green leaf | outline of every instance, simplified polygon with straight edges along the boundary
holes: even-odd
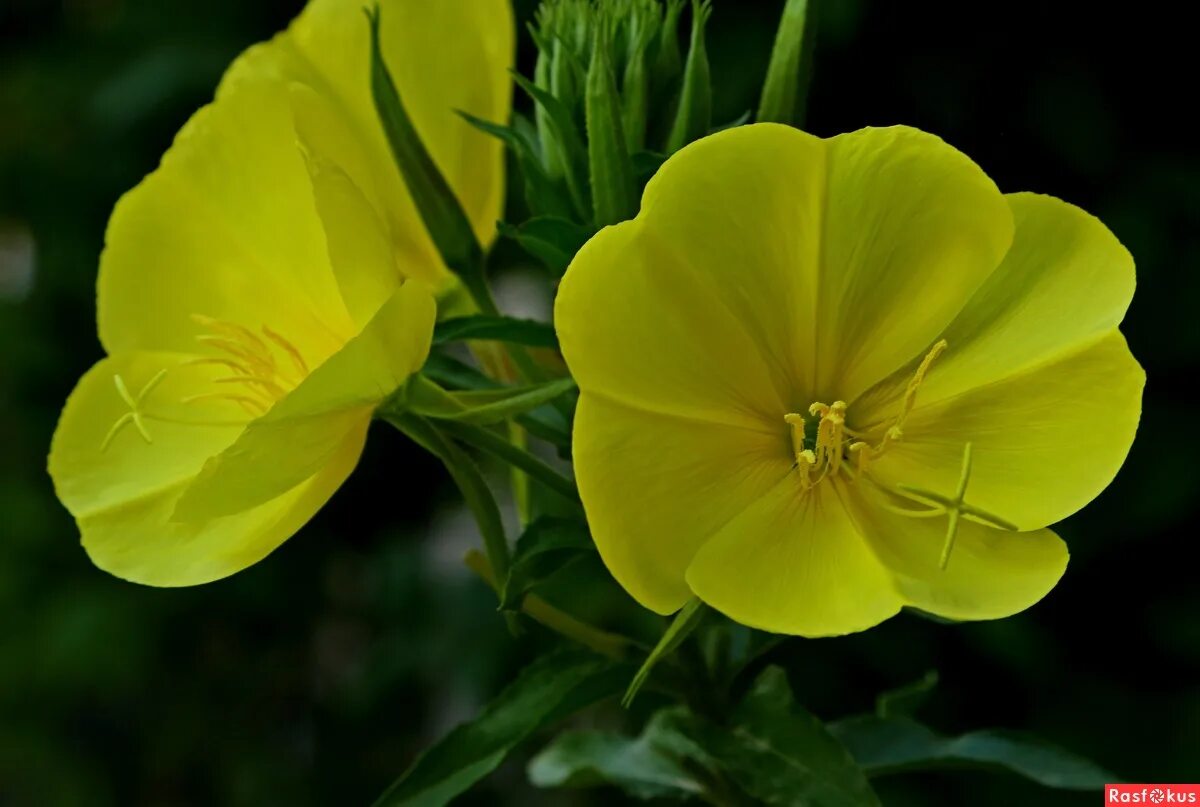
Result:
[[[711,127],[712,92],[710,70],[705,43],[705,28],[712,11],[711,0],[693,0],[691,38],[676,115],[667,142],[666,153],[671,154],[693,141],[705,136]]]
[[[844,747],[828,732],[823,724],[795,702],[783,669],[769,666],[760,676],[735,711],[729,728],[696,720],[691,736],[714,762],[741,788],[760,803],[796,807],[879,807],[879,802],[862,772]]]
[[[597,228],[629,219],[636,215],[638,199],[632,164],[628,152],[620,98],[610,57],[611,33],[608,19],[602,16],[596,27],[585,87],[585,116],[587,132],[590,187],[592,194],[593,221]]]
[[[378,414],[419,445],[441,460],[460,491],[480,530],[491,568],[500,576],[507,575],[509,564],[509,550],[507,540],[497,504],[481,473],[470,457],[424,418],[403,409],[384,406]]]
[[[804,125],[808,91],[811,77],[815,39],[817,0],[787,0],[778,30],[760,100],[757,118],[759,122],[777,122],[799,127]]]
[[[582,219],[588,220],[592,218],[587,174],[588,154],[568,107],[551,93],[537,86],[518,73],[512,72],[513,79],[535,102],[546,114],[547,131],[552,132],[562,150],[566,182],[577,211]]]
[[[530,524],[518,540],[509,573],[502,586],[501,609],[518,609],[524,595],[569,564],[595,553],[595,547],[591,540],[586,524],[576,520],[556,518],[539,518]]]
[[[414,763],[376,802],[376,807],[441,807],[492,771],[516,745],[534,732],[618,691],[622,666],[588,652],[574,648],[563,648],[538,659],[524,669],[515,681],[502,691],[475,720],[460,726],[420,756]]]
[[[516,241],[528,252],[538,258],[557,276],[562,275],[574,257],[595,231],[592,227],[577,224],[567,219],[553,216],[537,216],[517,226],[501,222],[499,228],[502,235]]]
[[[380,10],[377,6],[367,10],[371,36],[370,79],[374,103],[395,161],[404,179],[405,185],[425,226],[447,267],[457,273],[475,297],[486,285],[483,278],[483,253],[468,219],[452,190],[427,151],[408,114],[381,54],[380,33]]]
[[[510,127],[484,120],[458,109],[458,114],[472,126],[499,139],[506,144],[516,157],[525,181],[525,197],[530,209],[538,214],[565,216],[571,213],[571,203],[562,189],[560,182],[550,176],[538,155],[537,141],[523,135],[517,126]],[[521,119],[514,115],[515,120],[519,123]]]
[[[677,734],[677,721],[671,711],[662,711],[653,716],[640,737],[630,738],[612,732],[578,731],[561,734],[531,761],[527,770],[530,781],[537,787],[588,787],[606,784],[617,787],[634,798],[645,800],[664,798],[690,799],[705,794],[707,787],[684,761],[697,753],[691,749],[679,754],[679,745],[691,742]]]
[[[692,597],[677,614],[630,683],[622,700],[622,705],[628,708],[658,662],[674,651],[700,624],[707,612],[706,606],[697,598]]]
[[[662,25],[659,29],[657,53],[652,78],[652,89],[656,103],[662,106],[669,104],[676,84],[682,71],[682,58],[679,46],[679,22],[685,0],[667,0]]]
[[[994,730],[976,731],[956,737],[945,737],[907,717],[862,716],[839,721],[830,725],[830,730],[848,749],[868,775],[875,776],[914,770],[966,767],[1000,770],[1015,773],[1047,787],[1077,790],[1094,790],[1121,779],[1080,756],[1032,736],[1015,732]]]
[[[575,389],[575,381],[569,377],[532,385],[459,392],[446,391],[423,374],[417,374],[410,379],[403,391],[386,405],[389,410],[400,409],[430,418],[460,422],[475,425],[492,425],[540,407],[566,393]]]
[[[882,693],[876,698],[876,715],[881,718],[900,716],[911,716],[926,700],[936,687],[939,681],[937,670],[930,670],[921,679],[899,688]]]
[[[422,374],[428,379],[448,388],[458,390],[477,390],[500,389],[504,386],[468,364],[438,352],[432,352],[422,370]],[[550,407],[542,407],[515,417],[516,422],[531,434],[556,446],[562,452],[569,452],[571,440],[569,426],[562,414]]]
[[[435,325],[433,339],[435,345],[464,340],[483,340],[500,341],[535,347],[559,348],[553,325],[539,321],[501,316],[474,315],[443,320]]]

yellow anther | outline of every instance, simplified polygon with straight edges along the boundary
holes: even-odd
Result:
[[[804,419],[801,415],[794,413],[789,413],[784,416],[784,420],[790,427],[790,434],[793,454],[799,457],[800,453],[804,451],[805,433],[806,424]]]
[[[809,414],[823,418],[828,412],[830,408],[828,405],[819,402],[815,402],[809,406]]]
[[[812,450],[806,449],[797,454],[797,466],[800,476],[802,489],[807,490],[815,483],[812,477],[812,472],[817,462],[816,456]]]
[[[872,449],[866,442],[860,441],[852,442],[848,449],[850,453],[855,455],[857,473],[860,475],[866,472],[871,456]]]

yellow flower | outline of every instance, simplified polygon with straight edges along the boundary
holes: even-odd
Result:
[[[1117,329],[1135,288],[1131,256],[1099,221],[1058,199],[1026,193],[1003,195],[976,165],[941,140],[910,128],[867,129],[825,140],[776,124],[731,129],[694,143],[670,159],[647,187],[638,218],[602,231],[575,257],[557,297],[556,323],[565,357],[581,388],[573,442],[577,477],[595,540],[613,575],[646,607],[668,614],[695,596],[740,622],[775,632],[814,636],[863,631],[909,606],[957,620],[998,618],[1023,610],[1048,593],[1065,569],[1068,551],[1048,526],[1087,504],[1111,481],[1131,446],[1145,377]]]
[[[51,449],[49,466],[59,497],[77,519],[86,549],[97,565],[123,578],[154,585],[191,585],[227,576],[261,559],[302,526],[342,483],[357,462],[374,408],[424,363],[436,313],[432,290],[444,288],[449,278],[393,163],[370,97],[368,24],[358,0],[314,0],[285,33],[242,54],[229,69],[212,104],[194,114],[154,172],[117,204],[108,227],[98,283],[99,336],[107,356],[85,375],[66,404]],[[508,114],[513,25],[508,0],[386,1],[382,3],[383,52],[420,134],[485,244],[490,239],[503,194],[502,154],[496,142],[459,120],[455,108],[502,121]]]

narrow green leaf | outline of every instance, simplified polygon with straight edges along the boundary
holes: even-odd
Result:
[[[1122,781],[1118,777],[1081,757],[1030,735],[1014,732],[994,730],[976,731],[956,737],[945,737],[907,717],[860,716],[831,723],[829,729],[850,751],[867,775],[876,776],[915,770],[970,767],[1005,771],[1017,774],[1047,787],[1074,790],[1098,790],[1107,782]]]
[[[513,72],[514,81],[546,112],[547,128],[553,133],[562,149],[566,183],[578,213],[583,220],[591,220],[592,216],[587,174],[588,154],[574,121],[570,109],[551,93],[537,86],[518,73]]]
[[[611,32],[608,18],[601,16],[595,30],[591,59],[587,73],[585,95],[585,115],[587,131],[590,184],[592,195],[593,222],[600,227],[632,218],[637,212],[637,196],[632,165],[627,150],[621,104],[611,61]]]
[[[376,807],[442,807],[492,771],[515,746],[535,731],[552,724],[574,712],[619,691],[620,666],[592,653],[572,648],[563,648],[540,658],[525,668],[514,682],[502,691],[475,720],[460,726],[420,756],[413,764],[375,803]]]
[[[510,609],[519,608],[524,595],[565,567],[583,557],[594,555],[596,551],[585,524],[577,520],[554,518],[539,518],[528,526],[517,542],[509,572],[502,587],[501,608]]]
[[[899,688],[882,693],[876,698],[876,715],[881,718],[904,716],[911,716],[927,699],[937,686],[939,681],[939,676],[936,670],[930,670],[921,679]]]
[[[711,127],[712,96],[710,71],[705,42],[705,28],[712,11],[711,0],[693,0],[692,5],[693,16],[690,43],[676,115],[667,142],[666,153],[671,154],[693,141],[705,136]]]
[[[569,377],[532,385],[466,392],[452,392],[441,388],[425,376],[418,374],[408,381],[405,398],[395,400],[394,408],[402,407],[407,411],[426,417],[477,425],[492,425],[542,406],[575,388],[575,381]]]
[[[571,214],[571,203],[560,183],[546,171],[538,154],[536,141],[531,141],[515,126],[505,126],[484,120],[460,110],[456,113],[474,127],[499,139],[506,144],[516,157],[525,182],[525,193],[526,201],[532,211],[539,215],[566,216]]]
[[[489,430],[465,423],[451,420],[444,420],[438,422],[442,429],[461,441],[480,449],[524,472],[564,499],[576,508],[581,507],[578,492],[573,481],[554,470],[547,464],[524,449]]]
[[[698,598],[692,597],[677,614],[630,683],[622,699],[622,705],[628,708],[658,662],[674,651],[699,625],[706,614],[707,608]]]
[[[687,739],[675,735],[676,729],[668,712],[658,712],[649,722],[639,738],[630,738],[609,731],[578,731],[561,734],[531,760],[527,769],[530,782],[539,787],[590,787],[600,785],[613,785],[634,798],[645,800],[660,798],[692,799],[704,795],[708,788],[693,768],[684,764],[690,756],[678,754],[678,743]]]
[[[470,457],[421,416],[402,410],[381,408],[379,415],[419,445],[441,460],[462,494],[466,505],[474,517],[480,530],[491,567],[501,577],[507,575],[509,566],[509,549],[498,507],[482,475]]]
[[[757,120],[761,122],[777,122],[799,127],[804,125],[808,91],[811,77],[815,39],[817,0],[787,0],[777,32],[757,114]]]
[[[429,379],[449,389],[458,390],[477,390],[500,389],[504,386],[472,366],[437,351],[431,353],[421,373]],[[556,446],[562,452],[569,452],[571,439],[569,424],[562,414],[551,407],[543,407],[515,417],[516,421],[532,435]]]
[[[379,30],[380,10],[376,7],[366,10],[371,32],[370,83],[376,109],[396,164],[402,175],[407,189],[424,224],[446,265],[460,276],[473,295],[485,286],[483,275],[483,253],[468,219],[452,190],[426,149],[407,112],[382,56]]]
[[[435,325],[433,339],[434,345],[463,340],[482,340],[501,341],[534,347],[559,348],[553,325],[539,321],[501,316],[474,315],[443,320]]]
[[[499,228],[502,235],[516,241],[528,252],[538,258],[557,276],[562,275],[575,255],[595,232],[594,228],[577,224],[567,219],[553,216],[537,216],[517,226],[501,222]]]
[[[879,807],[879,802],[864,775],[846,749],[828,732],[823,724],[795,702],[784,671],[777,667],[769,667],[759,677],[735,711],[729,728],[692,718],[688,734],[734,782],[758,803],[791,807]]]

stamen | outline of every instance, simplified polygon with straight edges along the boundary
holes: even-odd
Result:
[[[784,420],[790,427],[790,432],[791,442],[794,454],[798,458],[805,449],[805,420],[801,415],[794,413],[789,413],[784,416]]]
[[[302,378],[308,375],[309,371],[308,366],[300,352],[291,342],[264,324],[262,328],[264,334],[273,341],[287,353],[294,363]]]
[[[208,400],[221,400],[230,401],[238,404],[252,415],[260,415],[265,413],[269,407],[261,401],[250,396],[230,393],[213,392],[189,396],[182,399],[181,403],[188,404]]]
[[[948,343],[945,339],[941,339],[934,345],[922,360],[912,378],[907,385],[900,416],[897,421],[897,426],[901,425],[914,406],[917,392],[922,384],[934,360],[948,347]]]
[[[807,490],[813,486],[812,471],[817,462],[817,458],[813,451],[807,449],[797,453],[797,467],[799,471],[801,480],[801,486],[803,490]]]

